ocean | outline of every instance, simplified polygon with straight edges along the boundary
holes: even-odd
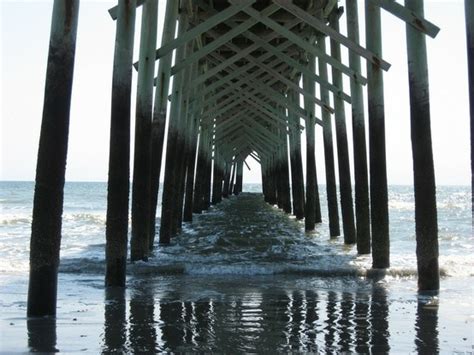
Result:
[[[67,182],[65,189],[57,319],[26,319],[26,299],[28,280],[29,243],[34,182],[0,182],[0,352],[47,351],[78,352],[248,352],[403,353],[474,352],[474,243],[469,186],[440,186],[437,191],[440,255],[441,289],[438,295],[421,295],[417,293],[416,272],[414,207],[413,187],[408,186],[389,186],[391,266],[382,277],[370,274],[371,256],[357,256],[355,246],[344,246],[342,237],[329,239],[325,186],[319,186],[323,220],[313,233],[305,233],[303,223],[264,203],[260,184],[244,184],[244,194],[224,201],[201,215],[196,216],[193,223],[184,225],[182,233],[167,246],[157,245],[149,262],[129,264],[127,274],[128,285],[125,290],[108,290],[104,288],[105,223],[107,183]]]

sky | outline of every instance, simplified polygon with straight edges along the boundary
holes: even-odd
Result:
[[[1,133],[0,154],[0,180],[34,180],[42,110],[52,8],[53,0],[0,0],[0,129]],[[66,175],[67,181],[106,181],[108,163],[112,69],[115,33],[115,23],[107,13],[107,9],[115,5],[117,1],[82,0],[80,7],[72,101],[68,157]],[[436,39],[427,38],[430,84],[433,146],[437,184],[445,185],[466,185],[470,184],[469,115],[466,44],[463,2],[459,0],[425,0],[425,17],[442,29]],[[405,27],[404,23],[390,14],[383,12],[383,56],[392,66],[385,76],[385,96],[388,184],[413,184]],[[321,128],[317,127],[317,139],[316,157],[319,183],[324,183],[324,157]],[[249,157],[250,171],[244,169],[244,182],[261,182],[259,165]],[[135,60],[138,56],[140,16],[141,10],[137,10]],[[159,29],[158,37],[160,42],[165,2],[160,0]],[[350,106],[346,106],[348,134],[351,138]],[[361,24],[361,45],[365,44],[363,18]],[[134,72],[133,103],[136,95],[136,72]],[[343,49],[343,62],[347,64],[347,50]],[[345,32],[345,15],[341,23],[341,31]],[[349,93],[349,82],[345,80],[345,90]],[[303,160],[305,161],[304,136],[303,132]],[[132,109],[132,129],[135,111]],[[131,150],[133,158],[133,130]]]

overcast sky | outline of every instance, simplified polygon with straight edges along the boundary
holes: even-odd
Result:
[[[1,28],[0,49],[1,165],[0,180],[34,180],[37,149],[41,120],[52,5],[53,1],[42,1],[0,0],[0,24]],[[117,2],[81,0],[73,92],[67,173],[67,181],[107,181],[109,127],[110,123],[110,101],[115,25],[106,11]],[[463,2],[458,0],[426,1],[425,17],[440,27],[441,31],[436,39],[428,39],[432,126],[437,184],[459,184],[468,185],[470,181],[469,144],[469,118],[466,49]],[[387,143],[388,175],[390,184],[413,184],[409,122],[408,79],[406,59],[405,24],[389,14],[383,14],[384,58],[393,65],[385,77],[386,127]],[[324,167],[321,129],[317,127],[317,152],[318,176],[320,183],[324,183]],[[244,172],[245,182],[260,182],[260,170],[254,160],[248,159],[252,170]],[[165,1],[160,0],[159,28],[163,23]],[[137,18],[137,33],[139,33],[140,9]],[[137,36],[135,55],[137,59],[139,40]],[[350,114],[346,122],[350,133]],[[351,113],[348,106],[346,112]]]

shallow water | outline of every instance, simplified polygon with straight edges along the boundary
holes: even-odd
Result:
[[[104,258],[105,184],[68,184],[66,188],[61,267],[58,296],[58,319],[29,320],[25,319],[26,305],[29,230],[31,221],[32,183],[1,183],[0,266],[0,351],[53,350],[94,353],[121,350],[125,352],[153,351],[286,352],[290,351],[339,353],[344,352],[380,353],[389,352],[414,352],[431,353],[473,350],[474,294],[472,226],[470,222],[469,189],[461,187],[440,188],[438,192],[442,286],[439,296],[419,296],[416,290],[416,261],[414,253],[413,195],[410,187],[391,188],[390,202],[392,267],[383,278],[366,277],[372,261],[369,256],[357,257],[355,248],[342,245],[342,237],[330,241],[326,223],[321,224],[314,233],[306,234],[302,223],[263,203],[261,195],[248,193],[226,201],[200,216],[166,247],[157,246],[150,262],[128,265],[128,290],[105,290],[103,286]],[[246,186],[255,191],[259,186]]]

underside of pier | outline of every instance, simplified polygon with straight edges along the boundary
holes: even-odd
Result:
[[[241,194],[244,165],[249,157],[261,164],[264,201],[304,220],[306,230],[311,231],[322,221],[314,147],[323,146],[326,185],[329,237],[343,236],[344,244],[356,244],[359,255],[372,253],[373,269],[390,267],[388,204],[385,140],[383,74],[391,66],[382,56],[381,12],[385,11],[406,23],[409,76],[419,286],[420,290],[438,290],[439,285],[437,218],[433,158],[431,141],[426,36],[435,37],[440,29],[424,18],[423,0],[405,0],[404,5],[393,0],[344,0],[344,6],[336,0],[167,0],[161,42],[157,50],[158,0],[121,0],[109,12],[117,27],[113,73],[106,239],[106,286],[124,286],[128,254],[129,180],[132,176],[130,259],[147,261],[156,239],[164,245],[179,233],[183,223],[232,195]],[[31,266],[28,313],[33,316],[55,314],[65,165],[79,0],[55,0],[37,175],[31,246]],[[131,116],[135,118],[134,172],[129,172]],[[133,64],[134,35],[137,27],[140,31],[139,61]],[[131,107],[132,77],[138,74],[136,108]],[[468,33],[472,32],[473,8],[466,0]],[[302,133],[306,143],[306,162],[302,162]],[[142,10],[141,24],[134,24],[138,6]],[[316,130],[322,130],[323,142],[316,141]],[[159,193],[163,195],[161,209],[156,209]],[[365,30],[365,45],[360,44],[361,32]],[[347,48],[348,58],[342,57],[341,47]],[[468,41],[471,55],[473,46],[471,34]],[[156,217],[161,217],[159,227],[155,231]],[[160,174],[165,176],[160,192]]]

